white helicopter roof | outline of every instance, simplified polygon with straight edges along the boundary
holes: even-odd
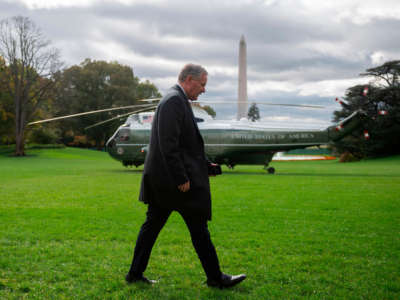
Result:
[[[206,130],[216,129],[235,130],[264,130],[269,129],[277,131],[297,130],[295,131],[325,130],[327,126],[320,126],[322,125],[304,127],[304,124],[283,123],[259,121],[253,122],[245,118],[239,120],[214,120],[207,112],[200,108],[192,105],[193,110],[199,129]],[[124,125],[128,125],[132,128],[139,129],[149,129],[153,120],[154,112],[142,112],[130,115],[127,119]]]
[[[271,122],[257,121],[253,122],[246,119],[241,120],[212,120],[208,122],[204,122],[198,123],[198,127],[203,130],[212,129],[223,129],[230,130],[228,129],[237,130],[250,130],[257,131],[257,130],[264,131],[266,130],[283,131],[293,130],[298,131],[322,131],[327,128],[319,125],[317,127],[315,126],[304,127],[304,125],[296,124],[279,124],[275,122]]]

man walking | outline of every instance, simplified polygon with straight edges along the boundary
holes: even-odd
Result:
[[[183,218],[190,232],[193,245],[200,260],[207,277],[207,285],[222,288],[234,286],[246,278],[244,274],[233,276],[222,273],[219,264],[217,254],[210,238],[207,223],[211,218],[211,199],[209,181],[209,168],[216,167],[205,156],[203,139],[196,124],[189,100],[196,100],[200,94],[205,92],[205,87],[207,83],[207,71],[199,65],[188,64],[181,71],[178,79],[179,83],[171,88],[158,105],[153,120],[149,148],[145,162],[139,199],[148,205],[147,217],[139,232],[130,269],[125,279],[129,283],[138,282],[155,283],[142,275],[147,266],[153,246],[159,233],[165,224],[172,211],[177,211]]]

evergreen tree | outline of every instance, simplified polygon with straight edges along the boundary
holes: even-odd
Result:
[[[346,91],[345,102],[342,102],[342,110],[334,112],[334,121],[337,122],[348,116],[357,109],[363,110],[370,118],[359,131],[339,142],[334,144],[339,153],[349,152],[358,157],[370,157],[391,155],[400,153],[400,83],[399,79],[400,71],[400,60],[387,62],[380,66],[368,69],[362,76],[370,76],[374,77],[373,83],[365,86],[361,85],[353,86]],[[367,130],[369,135],[367,140],[364,136],[362,130]]]
[[[259,109],[256,104],[257,103],[252,103],[248,111],[248,119],[252,121],[253,122],[260,119],[260,116]]]

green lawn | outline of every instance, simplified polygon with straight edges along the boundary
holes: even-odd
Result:
[[[59,299],[127,299],[400,299],[400,156],[345,164],[336,161],[274,162],[276,175],[266,175],[261,166],[238,166],[233,170],[223,169],[224,175],[211,179],[213,199],[213,220],[210,224],[210,231],[224,271],[228,273],[247,273],[248,277],[242,284],[229,290],[218,290],[207,287],[201,266],[191,245],[189,234],[179,214],[172,214],[155,245],[146,275],[150,278],[161,280],[156,286],[127,285],[123,278],[130,264],[137,233],[145,217],[146,206],[137,201],[141,170],[127,169],[103,152],[66,148],[67,149],[29,150],[29,157],[15,158],[3,153],[0,158],[0,298]]]

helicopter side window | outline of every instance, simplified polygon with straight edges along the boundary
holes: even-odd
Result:
[[[196,123],[204,122],[204,119],[196,117],[195,118]]]

